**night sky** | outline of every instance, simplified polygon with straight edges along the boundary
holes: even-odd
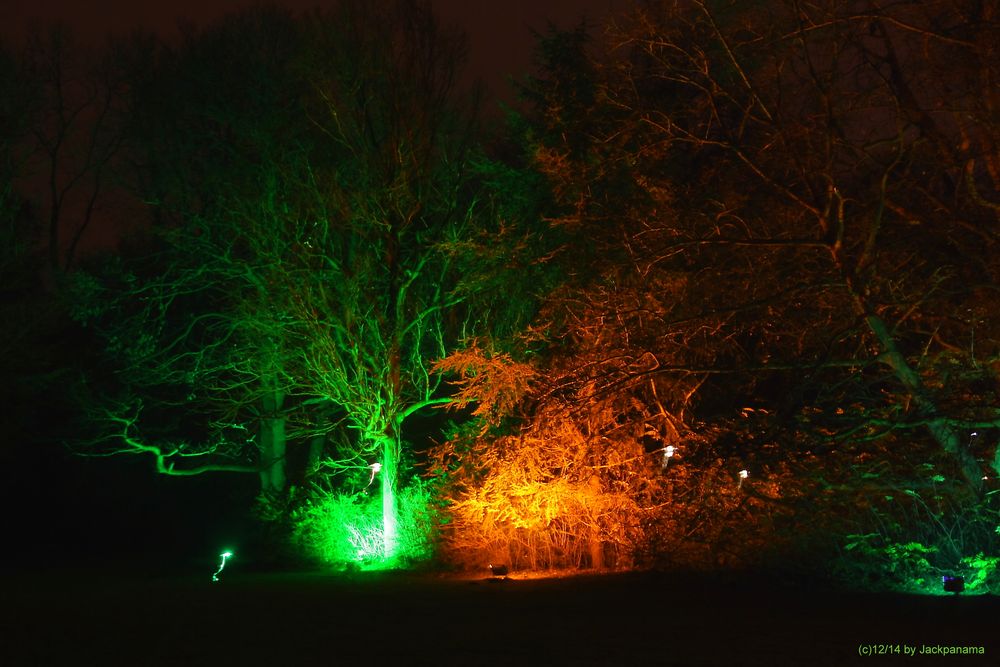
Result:
[[[590,24],[599,25],[609,13],[628,4],[622,0],[510,0],[503,2],[484,0],[432,0],[443,23],[458,25],[467,33],[469,44],[467,75],[481,78],[491,96],[506,101],[512,98],[507,79],[529,70],[533,40],[532,31],[543,31],[549,21],[561,28],[573,28],[583,20]],[[155,31],[168,39],[177,34],[176,25],[181,18],[203,25],[235,11],[256,4],[247,0],[177,0],[170,2],[133,2],[129,0],[96,0],[89,2],[70,0],[46,0],[42,2],[27,0],[5,0],[3,9],[4,17],[0,24],[0,34],[6,39],[17,39],[34,24],[57,20],[69,23],[82,38],[97,39],[109,32],[119,33],[136,28]],[[284,0],[275,4],[299,12],[323,5],[312,0]]]

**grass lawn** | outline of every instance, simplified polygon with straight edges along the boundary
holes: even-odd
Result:
[[[0,665],[274,665],[796,665],[897,664],[1000,665],[1000,597],[931,597],[823,592],[757,578],[655,573],[527,579],[514,575],[505,582],[398,573],[243,573],[232,562],[219,583],[211,583],[211,569],[198,576],[155,576],[108,572],[9,573],[4,579]],[[858,656],[858,645],[923,646],[985,646],[986,656]]]

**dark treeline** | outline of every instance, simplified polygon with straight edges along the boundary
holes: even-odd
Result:
[[[248,9],[167,45],[148,35],[111,40],[101,52],[77,48],[67,30],[55,29],[0,57],[3,364],[7,471],[16,471],[24,449],[63,446],[87,458],[132,455],[161,477],[214,477],[217,484],[255,484],[253,512],[277,552],[342,565],[438,563],[474,568],[501,561],[514,568],[763,567],[801,563],[864,584],[918,591],[944,574],[963,574],[974,588],[996,587],[1000,533],[998,428],[1000,151],[1000,26],[990,2],[645,2],[607,24],[538,35],[535,71],[518,81],[522,103],[494,126],[478,119],[479,99],[458,85],[465,39],[416,0],[380,5],[346,1],[300,17],[275,8]]]

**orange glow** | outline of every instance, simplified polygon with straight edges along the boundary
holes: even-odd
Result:
[[[643,451],[639,443],[612,442],[586,437],[572,422],[551,414],[537,422],[545,425],[529,435],[500,438],[482,451],[476,464],[487,472],[479,484],[466,488],[450,509],[455,520],[448,541],[449,551],[467,565],[485,562],[506,562],[516,571],[567,568],[628,568],[634,564],[634,554],[645,537],[644,523],[661,489],[656,456]]]

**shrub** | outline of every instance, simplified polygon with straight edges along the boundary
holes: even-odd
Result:
[[[835,575],[853,588],[915,593],[943,593],[942,576],[963,576],[967,593],[1000,592],[1000,556],[990,555],[1000,553],[1000,514],[990,493],[983,501],[974,502],[954,500],[949,502],[941,489],[928,499],[910,488],[895,496],[884,496],[891,505],[872,509],[868,524],[876,527],[875,531],[847,535],[841,554],[832,565]]]
[[[413,481],[399,493],[399,558],[391,564],[384,559],[381,497],[360,492],[351,494],[314,487],[305,501],[292,514],[292,542],[309,560],[323,565],[337,567],[360,566],[366,569],[407,566],[428,560],[433,556],[437,522],[437,514],[432,504],[431,493],[426,483],[419,479]]]

